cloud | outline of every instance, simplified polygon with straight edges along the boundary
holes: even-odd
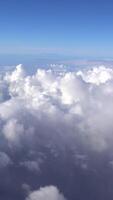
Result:
[[[2,78],[1,82],[2,92],[2,101],[0,105],[0,111],[1,121],[3,121],[3,125],[2,132],[4,136],[9,142],[14,143],[20,143],[25,140],[29,140],[31,137],[37,140],[40,134],[43,134],[44,138],[49,137],[53,138],[57,141],[60,136],[64,137],[64,131],[65,133],[65,138],[63,138],[63,142],[67,139],[75,139],[75,146],[76,144],[76,140],[80,142],[84,140],[84,145],[88,146],[93,149],[101,151],[109,147],[108,141],[112,142],[112,130],[113,126],[112,123],[113,115],[111,111],[113,107],[113,91],[112,87],[113,71],[111,68],[105,68],[103,65],[98,68],[94,68],[91,70],[86,70],[75,72],[59,72],[55,73],[55,71],[49,70],[48,71],[39,69],[35,74],[31,76],[27,76],[22,66],[23,65],[18,65],[14,71],[7,73]]]
[[[24,133],[24,130],[23,125],[18,123],[16,119],[12,119],[10,120],[5,124],[3,129],[3,133],[6,139],[8,139],[10,141],[18,140],[19,135]]]
[[[46,200],[44,199],[51,200],[66,200],[64,197],[55,186],[47,186],[42,188],[41,188],[38,190],[31,192],[27,198],[25,199],[28,200]]]
[[[1,75],[0,78],[0,134],[0,174],[2,177],[0,181],[0,188],[6,187],[3,191],[6,196],[7,190],[12,192],[12,196],[18,187],[17,198],[18,199],[21,193],[23,184],[30,186],[32,192],[28,195],[28,199],[32,200],[35,196],[45,195],[46,191],[48,195],[50,195],[49,199],[62,199],[56,187],[61,189],[68,199],[68,197],[73,200],[75,194],[79,189],[81,174],[89,172],[90,176],[83,177],[84,180],[92,178],[95,182],[96,172],[103,170],[113,159],[112,151],[113,141],[113,85],[113,69],[102,66],[89,69],[84,69],[80,71],[74,71],[72,72],[64,70],[51,70],[38,69],[36,73],[32,75],[26,73],[22,65],[18,65],[14,70]],[[57,186],[45,187],[37,191],[36,189],[44,185],[55,185]],[[2,175],[3,168],[7,171],[7,175]],[[14,199],[15,195],[10,197]]]
[[[2,121],[4,119],[3,133],[5,138],[10,141],[14,141],[18,143],[22,139],[28,138],[28,134],[37,136],[39,132],[44,134],[50,134],[48,137],[56,137],[60,134],[62,134],[62,129],[65,129],[65,137],[74,138],[76,144],[76,138],[79,142],[84,140],[84,144],[96,150],[103,150],[109,147],[108,141],[112,139],[112,114],[113,102],[112,104],[113,96],[112,82],[113,76],[113,71],[111,68],[107,68],[103,66],[96,68],[96,67],[91,70],[85,70],[77,72],[59,72],[55,73],[55,71],[49,70],[48,71],[39,69],[33,76],[27,76],[22,66],[23,65],[18,65],[14,71],[8,73],[3,77],[1,81],[2,91],[2,101],[0,106],[1,110],[0,112]],[[52,128],[55,135],[51,135]],[[109,120],[105,120],[106,117]],[[40,130],[36,133],[36,130]],[[74,120],[74,124],[72,123]],[[47,129],[47,133],[45,133]]]
[[[107,68],[103,66],[98,67],[100,68],[96,67],[95,67],[91,70],[86,71],[85,73],[81,71],[79,71],[78,70],[77,75],[80,75],[85,82],[92,83],[98,85],[102,83],[106,83],[107,81],[112,79],[113,77],[113,70],[111,68]]]
[[[35,75],[27,76],[22,67],[22,64],[16,67],[15,71],[8,73],[3,77],[2,86],[4,88],[3,85],[7,85],[7,94],[5,97],[6,89],[3,89],[2,96],[4,96],[4,101],[2,100],[0,107],[0,112],[1,118],[4,122],[3,129],[3,134],[5,138],[9,141],[17,143],[21,140],[27,140],[34,135],[35,140],[41,133],[46,137],[56,138],[54,139],[58,141],[58,137],[64,137],[64,131],[65,133],[65,137],[63,140],[75,138],[75,146],[76,144],[76,140],[80,142],[84,140],[84,145],[86,145],[93,149],[101,151],[109,147],[108,141],[112,142],[112,130],[113,126],[112,123],[113,115],[111,111],[113,107],[113,92],[112,85],[113,73],[112,69],[103,67],[95,68],[91,70],[87,71],[71,72],[58,72],[56,73],[51,70],[47,70],[49,71],[38,69]],[[11,98],[7,98],[8,95]]]
[[[6,153],[2,152],[0,152],[0,169],[3,168],[4,168],[12,164],[12,162],[10,158]]]
[[[20,163],[20,165],[25,167],[27,169],[33,172],[37,172],[40,173],[40,161],[38,164],[38,161],[34,160],[33,161],[27,160],[29,161],[24,161]]]

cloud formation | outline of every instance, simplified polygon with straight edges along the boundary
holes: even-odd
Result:
[[[84,144],[96,150],[103,150],[109,147],[109,141],[112,142],[112,133],[113,127],[112,122],[113,116],[112,112],[113,104],[113,89],[112,84],[113,74],[113,70],[108,68],[103,67],[95,68],[91,70],[87,71],[71,72],[55,72],[38,69],[35,75],[31,76],[26,76],[24,70],[20,64],[12,73],[8,73],[2,78],[1,83],[2,90],[1,91],[1,95],[2,101],[0,105],[0,111],[1,121],[3,121],[2,132],[4,138],[8,140],[8,142],[15,145],[21,141],[28,140],[30,139],[27,137],[32,137],[32,141],[34,137],[38,138],[41,133],[45,137],[50,137],[56,140],[60,137],[65,137],[62,139],[66,140],[66,138],[71,138],[75,139],[75,146],[76,144],[76,139],[80,142],[84,140]]]
[[[95,168],[97,169],[103,163],[110,163],[113,159],[112,151],[113,141],[113,69],[102,66],[91,69],[84,69],[80,71],[70,72],[62,69],[61,71],[38,69],[34,75],[30,75],[25,72],[22,65],[18,65],[13,72],[10,71],[0,76],[0,159],[0,174],[3,170],[7,170],[8,175],[4,179],[0,181],[0,186],[6,185],[10,179],[10,175],[8,170],[12,170],[12,178],[14,181],[16,175],[16,184],[12,184],[12,188],[8,189],[8,190],[14,191],[17,187],[20,193],[23,184],[29,184],[34,192],[30,193],[26,200],[34,200],[40,197],[45,200],[45,195],[49,195],[47,199],[56,200],[63,200],[65,199],[54,186],[49,187],[45,185],[55,185],[61,187],[61,191],[64,190],[64,185],[70,191],[74,186],[72,177],[75,177],[76,170],[82,170],[85,174],[89,169],[91,173],[95,173]],[[37,190],[41,185],[45,186],[41,189]],[[67,179],[70,180],[67,187]]]
[[[25,199],[28,200],[46,200],[44,199],[53,200],[66,200],[64,197],[58,190],[55,186],[48,186],[44,187],[39,189],[39,190],[31,192],[27,198]]]

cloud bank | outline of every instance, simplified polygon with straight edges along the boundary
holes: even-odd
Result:
[[[8,141],[9,145],[17,145],[25,140],[29,140],[29,137],[38,138],[41,133],[45,137],[50,137],[56,141],[60,136],[63,140],[74,138],[76,146],[76,141],[84,142],[84,144],[97,151],[101,151],[109,147],[111,141],[112,143],[112,133],[113,127],[112,122],[113,116],[112,112],[113,104],[113,89],[112,85],[113,75],[113,70],[108,68],[102,67],[92,69],[88,71],[68,72],[59,72],[55,73],[55,72],[38,69],[35,75],[31,76],[25,75],[24,70],[20,64],[12,73],[8,73],[3,77],[1,79],[1,97],[0,112],[2,127],[2,136]]]
[[[0,185],[2,189],[1,195],[6,193],[12,197],[10,198],[15,198],[14,190],[18,189],[17,194],[21,194],[19,199],[27,199],[22,192],[22,186],[24,183],[30,185],[33,191],[28,195],[27,200],[46,199],[45,195],[49,195],[47,199],[56,200],[64,200],[65,198],[58,191],[56,187],[46,185],[55,185],[65,193],[67,192],[67,196],[72,199],[74,198],[73,194],[74,191],[73,186],[74,181],[72,177],[77,177],[76,173],[81,174],[77,170],[83,171],[86,175],[87,172],[94,173],[99,170],[99,167],[106,163],[109,167],[113,159],[112,151],[113,141],[113,69],[104,66],[96,67],[92,69],[73,72],[38,69],[34,75],[28,75],[24,70],[23,65],[18,65],[13,72],[10,71],[0,76],[0,160],[0,174],[7,173],[4,179],[1,178]],[[12,183],[12,187],[9,183],[11,178],[13,182],[16,178],[16,184]],[[8,196],[3,196],[4,200],[8,200]],[[80,183],[78,182],[74,187],[78,187]],[[38,190],[36,189],[41,187],[40,186],[45,186]],[[80,194],[74,194],[79,197]],[[77,192],[79,189],[75,188]]]

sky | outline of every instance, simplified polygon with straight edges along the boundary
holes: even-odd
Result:
[[[113,105],[113,5],[113,1],[107,0],[96,0],[94,1],[84,0],[0,0],[0,200],[56,200],[113,200]]]
[[[24,0],[1,0],[0,3],[0,54],[6,54],[4,55],[12,54],[23,55],[27,54],[31,55],[46,55],[44,54],[53,55],[66,55],[84,57],[95,57],[112,58],[113,56],[113,0],[94,0],[96,1],[88,0]]]

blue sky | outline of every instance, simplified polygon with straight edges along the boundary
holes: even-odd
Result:
[[[113,56],[113,0],[94,0],[96,1],[88,0],[0,0],[0,54],[58,54],[78,56],[85,56],[102,57],[107,58]]]

